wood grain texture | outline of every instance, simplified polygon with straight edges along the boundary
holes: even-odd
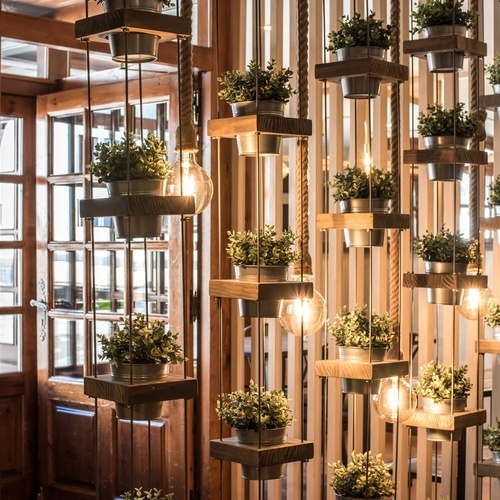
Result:
[[[409,229],[409,215],[405,214],[360,213],[340,213],[338,214],[328,213],[318,214],[316,220],[318,229],[342,229],[346,228],[353,229],[405,229]]]
[[[415,55],[424,58],[426,53],[433,52],[455,51],[464,52],[466,56],[486,56],[487,52],[487,47],[485,43],[481,41],[472,39],[456,34],[426,38],[422,38],[414,40],[407,40],[403,42],[403,54]]]
[[[484,354],[488,353],[493,354],[500,354],[500,341],[492,339],[480,339],[476,344],[476,352],[480,354]]]
[[[112,216],[151,215],[169,215],[194,214],[194,197],[190,196],[162,196],[140,195],[131,195],[129,196],[120,196],[98,199],[89,199],[80,201],[80,217],[84,218]]]
[[[482,229],[493,230],[500,230],[500,217],[481,217],[480,220],[480,226]]]
[[[474,464],[474,474],[480,477],[489,477],[500,478],[500,463],[495,463],[491,460],[482,460],[484,461]]]
[[[407,272],[403,276],[403,286],[406,288],[437,288],[454,289],[474,288],[483,289],[488,287],[488,277],[483,275],[449,274],[419,274]]]
[[[488,156],[485,151],[469,150],[462,148],[437,148],[433,149],[422,149],[404,150],[403,163],[408,164],[441,163],[450,164],[458,163],[462,164],[466,163],[474,165],[480,165],[487,164],[488,160]]]
[[[146,11],[129,9],[119,9],[113,11],[75,21],[75,39],[87,38],[94,41],[107,42],[105,35],[114,32],[121,32],[126,28],[127,30],[159,35],[162,41],[172,40],[178,36],[190,36],[191,32],[190,27],[190,19]]]
[[[416,427],[452,431],[473,426],[481,425],[486,422],[486,410],[482,409],[476,410],[467,410],[463,412],[457,412],[453,414],[444,415],[440,415],[429,413],[421,409],[417,409],[409,418],[402,420],[402,424],[409,427]]]
[[[280,464],[311,459],[314,455],[314,446],[312,442],[301,441],[297,439],[289,439],[283,444],[260,448],[256,445],[246,445],[237,443],[236,437],[219,440],[210,440],[210,456],[218,459],[225,460],[255,467],[261,467]]]
[[[500,107],[500,94],[492,94],[488,95],[485,95],[479,96],[479,108],[496,110],[495,109],[499,107]]]
[[[371,57],[359,58],[320,64],[315,65],[315,78],[319,80],[324,80],[339,84],[342,77],[358,76],[368,76],[381,78],[383,82],[400,82],[408,80],[408,67],[406,66],[375,58]]]
[[[179,399],[190,399],[196,396],[198,392],[197,385],[197,379],[191,378],[185,378],[174,375],[169,375],[168,378],[162,381],[131,384],[113,379],[110,374],[96,377],[84,376],[84,393],[88,396],[130,405],[143,403],[174,400]]]
[[[363,380],[375,380],[395,376],[403,376],[408,374],[408,362],[403,360],[399,361],[395,360],[379,362],[357,362],[338,360],[318,360],[315,364],[315,372],[317,376],[324,377],[347,378]]]
[[[308,120],[270,115],[261,114],[257,115],[252,115],[208,120],[207,133],[209,137],[218,137],[233,138],[237,135],[252,134],[256,133],[277,135],[284,136],[312,136],[312,121]]]
[[[287,282],[263,282],[259,283],[255,282],[239,280],[210,280],[209,287],[209,295],[213,297],[234,298],[245,299],[257,301],[301,298],[313,298],[313,282],[297,282],[293,281]]]

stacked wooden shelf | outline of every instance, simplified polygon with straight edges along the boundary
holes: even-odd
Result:
[[[500,464],[496,463],[491,460],[482,460],[484,461],[474,464],[474,475],[481,477],[487,477],[500,478]]]
[[[484,42],[474,39],[469,38],[456,34],[448,35],[427,38],[421,38],[413,40],[407,40],[403,42],[403,54],[413,55],[424,58],[427,53],[434,52],[450,52],[448,51],[464,52],[467,57],[474,56],[487,56],[487,46]]]
[[[306,298],[310,299],[313,298],[313,282],[307,282],[290,281],[280,282],[257,282],[238,280],[210,280],[209,285],[209,295],[213,297],[228,298],[235,298],[256,301]]]
[[[335,214],[331,213],[317,214],[317,225],[318,229],[398,229],[409,229],[409,214],[403,214],[364,213],[341,213]]]
[[[419,274],[407,272],[403,277],[403,286],[407,288],[441,288],[454,290],[472,288],[483,289],[487,288],[488,284],[487,276],[481,275],[453,274]]]
[[[463,412],[456,412],[452,414],[443,415],[430,413],[421,409],[417,409],[409,418],[402,420],[402,424],[408,427],[416,427],[448,431],[455,431],[469,427],[481,425],[486,422],[486,410],[482,409],[476,410],[467,410]]]
[[[479,354],[500,354],[500,341],[492,339],[480,339],[476,344],[476,352]]]
[[[494,110],[499,107],[500,107],[500,94],[492,94],[488,95],[485,95],[479,96],[479,108],[482,109],[489,109]]]
[[[363,380],[377,380],[395,376],[400,377],[408,374],[408,362],[403,360],[391,360],[379,362],[364,362],[346,361],[338,359],[334,360],[318,360],[315,364],[315,372],[317,376],[324,377],[345,378]]]

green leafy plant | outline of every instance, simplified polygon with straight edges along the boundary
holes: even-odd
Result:
[[[443,225],[435,234],[428,231],[422,236],[418,237],[414,245],[415,253],[425,261],[452,263],[455,256],[455,263],[477,263],[479,255],[478,248],[478,240],[466,240],[460,231],[457,231],[455,235]]]
[[[260,229],[257,237],[257,232],[247,231],[227,231],[229,242],[227,246],[227,252],[233,264],[237,266],[242,266],[257,265],[257,241],[259,241],[260,265],[277,266],[287,266],[300,258],[300,254],[291,249],[297,238],[291,229],[284,230],[280,238],[276,238],[277,234],[273,225],[266,225],[264,230]]]
[[[107,360],[114,366],[123,363],[144,364],[152,364],[169,363],[173,364],[182,363],[185,359],[182,353],[181,347],[178,343],[178,333],[174,333],[169,330],[165,332],[166,322],[159,320],[147,321],[145,314],[135,313],[131,323],[130,318],[120,318],[121,323],[114,324],[114,330],[111,336],[101,335],[97,336],[102,346],[102,352],[99,356],[100,359]],[[130,355],[130,338],[132,338],[132,355]]]
[[[484,69],[486,74],[488,74],[488,81],[491,85],[500,84],[500,53],[494,54],[493,63],[490,65],[486,65]]]
[[[500,451],[500,418],[496,417],[496,426],[487,426],[485,429],[484,442],[488,447],[491,451]]]
[[[351,19],[346,15],[341,17],[339,20],[340,25],[338,31],[332,30],[328,35],[329,44],[325,49],[334,53],[341,48],[357,46],[367,46],[369,41],[370,46],[385,49],[390,48],[396,42],[397,26],[388,24],[386,28],[383,27],[383,20],[375,18],[375,13],[371,11],[367,18],[362,18],[359,12],[355,12]]]
[[[343,465],[341,461],[328,464],[332,471],[332,476],[329,484],[337,495],[353,498],[379,499],[390,496],[395,495],[395,483],[391,478],[389,467],[384,461],[381,454],[373,456],[371,451],[364,453],[357,453],[353,451],[351,456],[351,460],[347,465]]]
[[[121,495],[121,498],[124,498],[126,500],[144,500],[148,499],[159,500],[174,500],[174,493],[163,493],[161,489],[154,488],[147,491],[142,491],[142,487],[132,490],[128,491]]]
[[[499,175],[489,184],[490,195],[488,198],[488,203],[493,206],[494,205],[500,205],[500,175]]]
[[[167,7],[174,5],[175,4],[171,1],[173,0],[161,0],[162,4]],[[97,4],[100,4],[104,2],[104,0],[97,0]],[[155,497],[150,497],[153,498],[157,498]]]
[[[283,428],[291,424],[293,420],[287,398],[281,390],[272,390],[266,391],[263,386],[260,390],[260,399],[259,396],[259,388],[252,379],[250,381],[248,392],[240,390],[221,394],[217,403],[216,412],[220,420],[228,424],[233,428],[243,430],[252,430],[257,432],[259,428],[264,429],[274,429]]]
[[[500,326],[500,304],[495,298],[490,298],[488,302],[487,309],[487,313],[485,317],[485,321],[488,326],[492,327],[496,327]]]
[[[237,70],[224,72],[218,77],[218,81],[225,87],[217,93],[219,98],[229,103],[252,101],[256,100],[256,81],[258,81],[258,100],[270,100],[284,102],[288,102],[291,96],[297,93],[289,83],[293,73],[289,68],[284,68],[278,69],[274,59],[268,62],[266,68],[262,69],[256,60],[252,59],[248,65],[248,71],[244,72]]]
[[[415,3],[415,10],[410,14],[415,25],[411,31],[413,34],[417,33],[421,33],[424,28],[443,25],[452,25],[453,23],[471,28],[477,17],[477,12],[469,10],[463,10],[464,0],[430,0],[426,3]]]
[[[445,109],[442,104],[428,105],[426,114],[424,111],[419,112],[417,130],[422,137],[437,136],[447,136],[456,134],[457,137],[463,137],[470,138],[481,135],[484,125],[484,121],[480,120],[476,115],[473,116],[463,109],[465,104],[459,101],[453,109]]]
[[[467,397],[472,389],[471,379],[467,376],[468,366],[464,365],[458,368],[438,362],[431,361],[419,368],[419,380],[416,390],[419,395],[426,398],[432,398],[435,403],[439,403],[445,399],[452,399],[452,384],[453,386],[453,395],[454,399]]]
[[[332,190],[332,196],[336,202],[351,199],[365,199],[370,197],[370,181],[371,183],[371,195],[373,199],[391,199],[394,195],[396,191],[396,185],[394,175],[390,172],[386,172],[376,167],[372,167],[370,174],[364,169],[356,166],[352,167],[347,166],[344,172],[340,172],[336,174],[328,185]]]
[[[166,156],[167,150],[165,144],[154,133],[150,133],[140,147],[134,139],[134,135],[131,133],[118,142],[110,143],[102,142],[97,144],[93,155],[95,160],[86,167],[96,177],[99,183],[126,180],[128,167],[130,168],[130,180],[147,179],[168,179],[172,174]],[[128,149],[129,165],[127,165],[127,147]]]
[[[349,311],[347,306],[343,306],[340,313],[336,314],[335,322],[328,322],[328,328],[338,346],[349,347],[360,347],[367,348],[370,344],[370,327],[367,306],[360,306],[356,305],[353,311]],[[371,346],[375,348],[389,348],[391,342],[394,335],[394,330],[388,313],[382,314],[378,314],[373,310],[371,318]]]

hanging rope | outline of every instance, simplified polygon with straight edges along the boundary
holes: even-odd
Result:
[[[390,106],[391,114],[391,168],[396,184],[396,191],[391,201],[391,213],[400,213],[400,115],[399,111],[400,107],[400,87],[398,83],[391,83],[391,90]],[[398,333],[399,329],[400,307],[400,236],[398,229],[390,231],[390,245],[389,249],[390,265],[390,281],[389,285],[390,295],[390,314],[391,322]],[[398,26],[396,38],[396,42],[391,48],[391,61],[395,63],[399,64],[400,60],[400,31],[399,27],[400,13],[400,4],[399,0],[391,0],[391,24]],[[399,335],[394,337],[399,344]]]
[[[191,37],[187,37],[180,40],[180,119],[180,125],[177,129],[175,151],[179,152],[182,148],[182,152],[193,153],[198,151],[196,136],[196,132],[193,119],[193,81],[192,76],[193,72],[192,61],[192,46]],[[182,0],[180,8],[180,15],[185,18],[192,19],[193,4],[192,0]],[[181,134],[182,136],[182,146],[181,143]]]
[[[309,253],[309,240],[308,217],[309,200],[308,185],[308,138],[303,136],[297,140],[297,174],[296,189],[297,211],[297,232],[300,249],[302,257],[301,261],[294,264],[293,275],[312,275],[312,266],[311,257]],[[298,119],[307,119],[308,115],[308,31],[309,27],[308,8],[308,0],[298,0],[298,24],[299,28],[298,47],[298,85],[299,89],[297,109],[298,109]]]

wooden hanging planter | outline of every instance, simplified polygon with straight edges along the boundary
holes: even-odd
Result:
[[[408,361],[400,360],[390,360],[379,362],[344,361],[339,359],[333,360],[318,360],[315,364],[315,375],[322,377],[349,378],[363,380],[376,380],[395,376],[400,377],[408,374]]]
[[[474,475],[481,477],[487,477],[500,478],[500,463],[496,463],[491,460],[484,460],[480,462],[475,464],[474,465]]]

